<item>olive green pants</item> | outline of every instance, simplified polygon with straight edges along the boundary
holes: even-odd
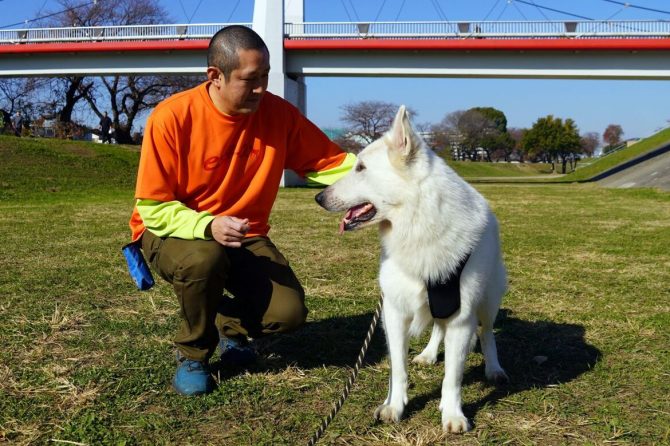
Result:
[[[142,250],[154,270],[164,279],[172,284],[181,308],[181,324],[174,341],[180,351],[186,358],[200,361],[209,359],[216,349],[220,333],[228,337],[244,335],[256,338],[269,334],[292,331],[304,323],[307,313],[304,303],[304,290],[284,257],[268,237],[253,237],[245,240],[241,248],[227,248],[215,241],[158,237],[146,230],[142,238]]]

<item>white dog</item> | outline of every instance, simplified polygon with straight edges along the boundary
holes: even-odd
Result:
[[[479,336],[485,360],[485,374],[488,379],[497,382],[506,381],[507,377],[499,362],[492,328],[507,284],[505,268],[501,256],[497,221],[484,198],[429,149],[413,128],[404,106],[397,113],[392,128],[381,138],[364,148],[351,172],[316,196],[317,202],[328,211],[347,211],[340,225],[340,231],[356,229],[378,223],[382,248],[379,281],[384,297],[383,318],[391,364],[390,388],[386,400],[375,411],[375,418],[387,422],[396,422],[401,418],[408,400],[407,362],[409,337],[419,335],[430,321],[434,321],[431,338],[425,349],[412,361],[424,364],[435,364],[441,341],[445,341],[445,373],[440,406],[444,431],[464,432],[471,428],[461,409],[461,385],[465,362],[479,322],[481,329]]]

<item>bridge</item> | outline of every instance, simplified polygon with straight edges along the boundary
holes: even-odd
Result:
[[[315,23],[297,22],[283,24],[279,39],[266,39],[269,44],[277,40],[284,59],[284,72],[289,76],[393,76],[553,78],[642,79],[670,79],[670,21],[480,22],[436,22]],[[204,56],[209,38],[226,24],[171,24],[160,25],[110,26],[0,30],[0,76],[110,75],[117,74],[200,74],[204,72]],[[242,23],[255,29],[267,27],[262,24]],[[277,53],[272,51],[274,69]]]
[[[272,57],[269,89],[289,100],[305,111],[305,76],[377,76],[432,77],[621,79],[670,79],[670,21],[488,21],[358,22],[305,22],[303,1],[255,0],[253,22],[241,24],[253,28],[265,39]],[[204,74],[209,37],[228,24],[212,23],[14,29],[0,30],[0,77],[80,75],[153,74]]]
[[[417,77],[541,78],[618,79],[670,79],[670,21],[486,21],[458,22],[440,21],[418,22],[322,23],[304,22],[304,2],[268,0],[255,0],[253,22],[242,25],[253,27],[265,40],[273,57],[269,89],[285,97],[304,109],[305,88],[303,80],[305,76],[394,76]],[[32,76],[140,74],[204,74],[208,39],[225,24],[185,24],[16,29],[0,30],[0,77]]]

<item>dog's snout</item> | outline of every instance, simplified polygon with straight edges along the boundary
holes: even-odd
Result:
[[[324,206],[325,196],[325,190],[320,192],[315,196],[315,201],[321,206],[323,207]]]

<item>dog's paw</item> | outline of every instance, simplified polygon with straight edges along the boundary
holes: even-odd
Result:
[[[389,405],[383,404],[378,406],[374,413],[374,418],[379,421],[387,423],[394,423],[399,421],[401,417],[402,413]]]
[[[412,363],[423,365],[432,365],[436,363],[437,361],[437,357],[429,354],[422,353],[412,358]]]
[[[509,379],[503,368],[492,370],[486,370],[485,373],[487,380],[497,385],[503,385],[509,383]]]
[[[470,425],[466,417],[462,415],[443,415],[442,422],[443,430],[448,433],[464,433],[470,430]]]

